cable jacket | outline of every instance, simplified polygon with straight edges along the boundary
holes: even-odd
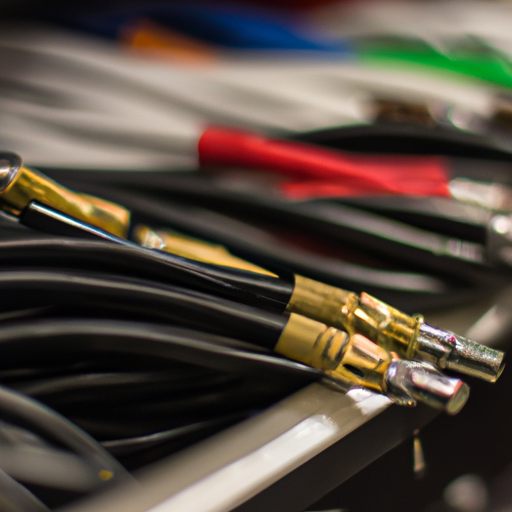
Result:
[[[320,371],[295,362],[272,355],[267,351],[239,341],[209,334],[171,326],[140,322],[77,318],[73,319],[49,319],[26,321],[21,324],[0,326],[0,361],[3,369],[26,365],[30,362],[54,361],[56,354],[64,355],[75,354],[130,354],[138,356],[149,356],[212,368],[217,370],[251,374],[260,377],[264,374],[266,379],[280,379],[283,375],[291,382],[308,382],[319,379],[322,375]]]
[[[123,239],[77,220],[47,206],[32,201],[22,213],[20,220],[27,226],[48,233],[90,240],[101,240],[132,249],[148,259],[162,263],[167,264],[167,273],[175,279],[181,283],[191,286],[195,289],[213,291],[217,292],[224,296],[239,298],[246,303],[283,311],[291,295],[293,288],[291,284],[278,278],[228,267],[205,263],[175,255],[141,247],[134,243]]]
[[[273,140],[251,133],[218,127],[210,127],[202,134],[198,143],[198,149],[201,166],[219,165],[231,167],[256,169],[278,174],[297,179],[322,180],[336,182],[370,192],[409,194],[423,193],[448,197],[446,163],[441,158],[409,157],[364,157],[351,155],[295,141]],[[412,169],[414,169],[416,180],[408,181]]]
[[[111,476],[107,479],[113,481],[133,479],[126,470],[91,437],[59,414],[38,402],[21,394],[4,387],[0,386],[0,413],[3,419],[14,423],[22,427],[27,428],[53,441],[63,445],[97,466],[98,484],[102,483],[100,472],[105,470]]]
[[[43,306],[55,305],[80,315],[83,308],[87,311],[96,311],[103,314],[115,315],[116,311],[137,318],[158,318],[180,325],[235,338],[273,349],[277,342],[288,320],[288,314],[279,314],[186,289],[147,281],[82,272],[5,271],[0,273],[0,292],[9,297],[9,305],[4,303],[3,310],[10,310],[14,307]]]

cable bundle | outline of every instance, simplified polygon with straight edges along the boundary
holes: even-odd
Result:
[[[106,184],[77,186],[77,193],[24,166],[17,156],[5,152],[0,156],[6,170],[0,182],[0,206],[4,213],[0,251],[0,291],[5,299],[0,305],[0,383],[0,447],[21,463],[14,467],[5,467],[5,495],[25,500],[24,508],[42,507],[39,497],[52,508],[78,495],[131,478],[123,466],[133,470],[252,415],[309,382],[319,379],[340,390],[362,387],[385,394],[396,403],[411,406],[420,401],[455,415],[467,401],[469,388],[461,379],[443,374],[441,368],[494,382],[503,370],[503,353],[483,347],[458,335],[429,326],[420,315],[410,316],[365,293],[358,294],[336,286],[340,283],[373,283],[373,288],[396,293],[406,290],[420,302],[428,296],[449,296],[453,289],[475,286],[481,274],[471,271],[455,286],[425,275],[360,267],[359,275],[350,274],[351,265],[322,268],[323,258],[301,252],[256,227],[190,205],[188,211],[157,198],[169,186],[177,199],[210,198],[212,206],[222,202],[228,212],[238,204],[221,189],[211,188],[208,196],[204,191],[211,183],[192,179],[147,183],[136,193]],[[168,232],[139,224],[135,221],[176,227],[220,241],[252,262],[248,265],[225,250],[178,234],[174,246]],[[284,219],[302,219],[299,209],[256,196],[245,204],[257,214],[282,215]],[[27,471],[25,460],[35,461],[43,452],[56,470],[45,475]],[[59,462],[66,460],[75,469],[65,478],[58,475]],[[312,279],[316,271],[327,277],[328,284]],[[39,498],[20,488],[15,481],[25,483]],[[135,173],[126,184],[139,186]],[[87,194],[101,191],[107,200]],[[293,272],[298,268],[306,270],[307,277]],[[418,291],[412,283],[424,285]]]
[[[0,337],[2,360],[0,375],[2,384],[24,395],[1,388],[0,452],[9,453],[9,460],[31,460],[43,455],[47,460],[45,474],[35,474],[20,462],[20,468],[0,467],[32,490],[51,507],[61,504],[73,497],[126,479],[128,474],[108,453],[113,454],[127,469],[136,469],[252,415],[304,385],[321,377],[320,371],[276,357],[266,350],[239,341],[173,325],[193,323],[179,316],[180,297],[173,303],[171,286],[161,295],[165,287],[149,280],[128,280],[119,276],[107,279],[100,274],[83,276],[70,272],[14,270],[2,272],[6,292],[13,291],[12,302],[4,301]],[[234,332],[237,326],[230,323],[244,308],[230,310],[227,304],[210,304],[215,310],[208,318],[218,325],[216,329],[205,323],[209,330]],[[147,293],[163,300],[154,312],[141,293],[145,285]],[[59,463],[68,468],[71,453],[74,471],[64,480],[58,471]],[[103,454],[109,465],[93,463],[95,451]],[[196,293],[193,297],[198,314],[206,313]],[[119,291],[118,296],[104,295],[112,285]],[[254,319],[254,327],[270,328]],[[30,411],[20,420],[19,410]],[[62,436],[68,431],[73,444]],[[27,297],[33,308],[19,309],[27,306]],[[44,424],[37,414],[49,419]],[[51,407],[54,411],[42,407],[39,402]],[[88,443],[77,444],[83,437]],[[75,445],[83,447],[76,453]]]

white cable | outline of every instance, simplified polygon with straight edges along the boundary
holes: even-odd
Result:
[[[170,63],[136,58],[121,50],[113,43],[85,35],[43,26],[0,26],[0,115],[3,121],[0,127],[0,143],[4,148],[19,152],[33,165],[46,165],[100,168],[141,168],[154,169],[195,165],[196,142],[201,132],[207,124],[225,124],[250,129],[284,134],[370,121],[373,98],[385,96],[412,101],[442,101],[459,106],[472,114],[487,116],[492,111],[496,89],[471,80],[454,80],[453,75],[439,77],[426,73],[361,67],[357,62],[328,59],[313,59],[295,55],[243,53],[226,54],[219,63],[201,68],[178,66]]]

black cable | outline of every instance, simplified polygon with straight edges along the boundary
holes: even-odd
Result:
[[[165,181],[160,178],[158,190],[148,178],[145,184],[138,184],[147,194],[136,193],[94,185],[95,191],[127,206],[138,215],[147,218],[149,222],[165,222],[193,234],[222,243],[258,263],[261,256],[268,268],[275,269],[273,260],[287,246],[281,240],[274,240],[275,248],[270,246],[269,234],[243,224],[218,213],[234,215],[238,218],[245,216],[246,220],[265,220],[272,225],[278,217],[282,226],[298,230],[303,234],[323,235],[326,240],[335,240],[350,247],[358,247],[394,262],[399,261],[413,268],[428,268],[434,273],[467,285],[492,286],[501,280],[487,266],[484,247],[463,248],[458,252],[452,248],[469,243],[463,240],[450,238],[434,232],[413,229],[405,223],[400,224],[383,217],[343,205],[338,202],[325,200],[294,202],[280,200],[259,194],[234,192],[217,185],[214,181],[200,176],[174,177],[168,174]],[[380,272],[373,270],[368,284],[371,288],[380,283],[393,289],[408,282],[404,272]],[[309,253],[309,261],[300,262],[290,249],[282,255],[282,268],[296,268],[297,263],[313,270],[314,255]],[[161,198],[164,193],[166,197],[191,202],[202,206],[178,205]],[[308,269],[304,268],[296,272],[308,275]],[[418,275],[416,289],[421,289],[421,283]],[[217,211],[205,210],[205,204]],[[334,284],[331,278],[324,281]],[[355,276],[365,273],[360,270]]]
[[[261,409],[282,398],[289,386],[268,377],[268,370],[262,368],[262,372],[267,374],[266,378],[244,376],[240,374],[213,373],[205,370],[199,371],[192,367],[174,377],[175,364],[171,364],[167,374],[160,369],[153,372],[109,372],[78,374],[50,377],[43,375],[40,379],[18,380],[11,384],[17,389],[37,398],[72,420],[95,437],[100,439],[150,433],[158,429],[184,425],[203,419],[214,418],[220,414]],[[106,353],[102,351],[101,356],[104,361]]]
[[[407,123],[388,123],[380,122],[367,125],[359,125],[329,128],[298,134],[291,137],[295,140],[328,147],[341,150],[383,154],[411,154],[442,155],[466,158],[473,158],[507,162],[512,161],[512,150],[508,134],[504,137],[481,135],[450,127],[439,126],[433,127],[424,127]]]
[[[338,199],[337,202],[357,207],[428,230],[432,230],[481,244],[487,243],[489,225],[496,212],[486,208],[442,197],[405,197],[398,201],[394,198],[388,197],[373,197]]]
[[[148,448],[175,440],[192,433],[208,431],[219,426],[223,426],[246,417],[246,415],[236,414],[231,414],[218,417],[214,419],[202,421],[146,435],[129,438],[117,439],[101,442],[102,446],[115,456],[147,449]]]
[[[144,400],[135,398],[128,403],[119,400],[115,402],[106,402],[100,399],[95,403],[83,404],[78,398],[77,403],[67,403],[65,409],[65,415],[76,418],[104,418],[113,421],[119,421],[125,418],[142,418],[146,421],[163,421],[177,424],[188,423],[192,417],[213,417],[218,414],[259,407],[262,401],[266,403],[271,395],[282,393],[274,382],[266,382],[264,378],[259,382],[252,377],[237,375],[231,386],[213,387],[190,393],[184,391],[179,394],[168,393],[157,396],[147,395]],[[64,410],[59,406],[59,412]],[[128,392],[126,396],[132,396]]]
[[[102,439],[148,434],[154,431],[214,417],[222,410],[237,411],[266,407],[319,376],[321,372],[270,356],[261,357],[265,352],[252,345],[198,333],[193,333],[170,327],[166,332],[181,333],[204,342],[202,347],[182,345],[174,346],[156,345],[146,338],[159,327],[153,324],[144,324],[145,342],[139,342],[134,351],[131,340],[119,339],[115,350],[109,351],[108,343],[98,338],[98,332],[66,336],[42,342],[37,338],[43,333],[70,322],[75,327],[85,320],[48,320],[2,325],[2,331],[18,330],[27,340],[17,340],[0,349],[2,364],[0,380],[26,392],[35,392],[37,397],[66,416],[95,437]],[[160,373],[165,371],[174,376],[168,389],[163,385],[160,391],[142,386],[134,393],[130,392],[130,383],[126,381],[126,369],[142,369],[147,368]],[[110,390],[80,389],[80,368],[90,373],[97,364],[104,375],[111,367],[125,372],[120,382],[114,377]],[[48,372],[44,366],[29,372],[14,372],[8,369],[35,365],[49,364]],[[190,363],[197,363],[218,368],[222,373],[195,366]],[[128,387],[121,400],[115,383]],[[96,329],[104,321],[92,319],[86,321]],[[124,332],[130,337],[134,330],[129,323]],[[151,403],[153,414],[144,409],[144,402]],[[290,367],[301,370],[300,375],[289,371]],[[98,341],[98,345],[86,344],[92,338]],[[213,344],[222,343],[223,354]],[[189,357],[190,364],[182,364],[183,357]],[[116,334],[122,337],[124,331],[117,329]],[[228,347],[234,347],[239,354],[234,353]],[[282,369],[284,364],[288,370],[284,375]],[[274,368],[276,363],[280,365],[277,373]],[[76,364],[83,359],[87,364]],[[226,375],[225,371],[239,373]],[[158,351],[164,350],[166,358]],[[247,367],[248,362],[255,367]]]
[[[221,389],[234,384],[238,379],[234,375],[226,374],[209,374],[205,372],[200,376],[197,371],[188,377],[182,374],[175,377],[172,368],[166,371],[93,372],[38,379],[19,382],[10,385],[13,389],[42,401],[51,406],[61,408],[67,404],[77,407],[82,407],[86,404],[93,404],[99,407],[103,404],[114,405],[124,404],[123,398],[130,395],[130,406],[142,402],[160,397],[183,396],[190,397],[197,394]]]
[[[236,414],[218,417],[211,420],[202,421],[183,426],[162,431],[154,432],[148,435],[122,439],[115,439],[101,443],[105,448],[121,460],[127,466],[135,469],[175,452],[184,446],[195,443],[228,427],[248,417],[250,413],[242,412]]]
[[[287,303],[292,292],[292,285],[280,279],[203,263],[149,249],[123,246],[105,242],[62,238],[47,238],[43,239],[0,240],[0,264],[7,266],[32,266],[68,269],[72,270],[91,269],[107,272],[116,272],[123,275],[144,278],[171,284],[177,284],[201,291],[213,293],[226,298],[243,298],[248,304],[282,310]]]
[[[111,193],[103,188],[103,195],[126,204],[148,224],[158,226],[169,226],[185,233],[225,245],[235,254],[280,274],[285,270],[290,271],[336,286],[360,292],[365,291],[410,313],[426,309],[463,303],[481,296],[483,290],[504,286],[502,274],[468,265],[455,269],[455,262],[449,262],[448,275],[437,276],[420,273],[394,270],[396,262],[389,268],[370,268],[358,263],[349,263],[337,257],[325,256],[290,243],[283,237],[274,236],[270,233],[201,207],[173,203],[156,196],[117,190]],[[308,230],[299,223],[295,229],[298,237],[302,239]],[[280,214],[269,209],[266,213],[272,225],[272,218],[281,218]],[[312,235],[320,241],[330,237],[318,238],[319,229],[310,229]],[[378,250],[378,241],[372,238],[371,245],[374,251]],[[435,260],[436,256],[431,254],[426,256]],[[234,208],[233,212],[244,211]],[[342,252],[347,244],[341,246]],[[397,250],[404,249],[399,245]],[[363,252],[363,262],[366,257]]]
[[[70,236],[87,237],[92,234],[93,238],[100,237],[98,238],[113,239],[117,245],[127,246],[127,242],[111,235],[92,226],[79,221],[45,206],[35,203],[31,203],[24,211],[22,215],[23,221],[36,228],[51,232],[68,234]],[[310,253],[302,255],[303,251],[299,251],[295,248],[289,250],[285,249],[284,260],[290,261],[298,258],[307,265],[309,265],[309,271],[316,266],[317,271],[324,273],[334,267],[335,271],[340,268],[350,271],[353,277],[357,278],[362,267],[354,265],[347,267],[347,265],[331,258],[319,257]],[[251,288],[257,287],[260,294],[257,301],[249,292],[241,295],[242,302],[282,311],[285,304],[274,300],[277,294],[273,293],[273,298],[269,298],[268,282],[263,288],[254,282],[256,278],[250,277],[255,274],[248,272],[238,271],[240,275],[246,274],[246,279],[252,279]],[[421,293],[421,287],[426,284],[431,286],[430,293],[425,291],[431,298],[431,300],[437,299],[437,295],[433,294],[435,289],[444,287],[442,283],[436,283],[434,278],[428,278],[425,276],[400,273],[399,280],[403,288],[417,296],[419,291]],[[270,282],[274,289],[274,293],[278,288],[280,292],[280,301],[284,300],[291,295],[292,290],[292,286],[288,283],[279,279],[270,278]],[[381,271],[373,270],[374,282],[370,285],[362,288],[367,291],[372,289],[376,279],[383,281],[388,285],[391,277],[395,278],[397,273],[391,273],[387,271]],[[282,254],[283,250],[280,246],[281,242],[271,243],[275,241],[271,239],[266,241],[267,248],[266,252],[278,250],[283,258]],[[230,287],[224,287],[220,289],[221,295],[229,295],[235,298],[240,294],[238,288]],[[144,265],[139,265],[140,269],[136,266],[129,264],[132,274],[137,275],[141,270],[144,272],[147,263],[149,263],[149,270],[154,271],[151,262],[143,261]],[[205,288],[204,284],[199,285],[187,278],[187,284],[192,287],[201,289]],[[143,254],[147,253],[154,254],[155,251],[138,248],[135,250]],[[170,276],[165,273],[166,269],[164,266],[164,275],[160,276],[161,280],[165,281],[172,277],[173,271]],[[246,236],[251,234],[244,224],[242,236]],[[215,219],[215,215],[210,212],[205,212],[209,223],[213,214]],[[414,307],[415,301],[407,300],[408,307]],[[98,260],[94,253],[89,265]],[[79,253],[76,259],[79,263],[84,256]],[[90,248],[77,243],[77,247],[79,246],[85,248],[84,252]],[[252,237],[252,242],[243,246],[245,247],[254,243],[254,237]],[[45,264],[45,257],[38,259],[40,261]],[[424,303],[425,299],[420,298],[420,302]],[[182,275],[177,281],[183,281]],[[397,280],[392,281],[396,287]],[[59,254],[57,254],[55,259],[59,259]],[[101,261],[102,268],[105,262]],[[207,222],[205,227],[210,227]],[[467,295],[467,289],[463,291]],[[404,295],[398,293],[399,297]],[[48,239],[44,243],[49,243]],[[63,249],[60,253],[64,254]],[[285,268],[286,264],[281,265]],[[10,249],[12,244],[7,248]],[[151,256],[150,260],[155,257]]]
[[[64,402],[58,395],[38,397],[39,399],[56,410],[95,438],[101,440],[146,435],[156,431],[182,427],[192,423],[214,419],[220,415],[241,414],[247,415],[248,411],[256,411],[271,405],[285,396],[291,390],[288,386],[276,383],[274,378],[267,384],[261,385],[255,377],[249,377],[232,373],[229,383],[226,381],[220,385],[192,389],[192,391],[185,389],[180,393],[172,392],[166,394],[163,387],[158,394],[147,392],[137,395],[127,389],[122,397],[118,396],[115,400],[98,393],[95,400],[84,400],[79,392],[73,401],[71,393]]]
[[[176,406],[174,416],[168,406],[175,407],[175,403],[162,403],[158,409],[153,407],[147,416],[141,408],[130,410],[126,408],[119,410],[118,414],[109,416],[107,408],[99,411],[91,407],[88,411],[67,410],[63,413],[75,424],[99,441],[128,438],[148,435],[155,432],[175,428],[179,428],[189,424],[213,419],[221,415],[227,415],[238,414],[248,416],[271,406],[299,389],[299,387],[286,389],[276,388],[271,393],[254,395],[248,384],[244,400],[231,403],[226,399],[219,400],[225,395],[221,393],[216,393],[204,400],[195,400],[196,407],[206,406],[204,410],[188,408],[184,403],[182,411]],[[162,410],[165,414],[159,414]]]
[[[27,489],[0,469],[0,510],[3,512],[50,512],[50,509],[45,505]]]
[[[105,353],[101,358],[97,358],[93,355],[75,358],[55,358],[49,361],[31,361],[27,359],[22,367],[7,369],[0,368],[0,382],[14,388],[18,383],[44,381],[49,379],[96,373],[113,372],[147,372],[151,371],[172,373],[172,377],[175,378],[177,388],[182,380],[193,379],[198,376],[217,375],[213,370],[208,374],[204,369],[194,365],[177,362],[173,364],[172,361],[148,356],[125,354],[121,356],[110,357]],[[25,318],[29,322],[45,319],[56,318],[50,315],[43,317],[34,316]],[[19,321],[6,323],[2,322],[1,326],[14,325],[20,325]]]
[[[70,420],[82,429],[91,435],[100,442],[118,439],[128,439],[136,437],[144,437],[156,432],[185,427],[186,425],[204,421],[208,421],[220,414],[224,414],[221,411],[213,413],[211,411],[207,414],[199,415],[201,414],[192,415],[183,419],[183,421],[175,422],[168,418],[154,418],[142,419],[134,414],[122,416],[122,419],[115,419],[104,417],[74,416],[70,414]],[[271,396],[266,400],[254,406],[236,410],[235,413],[240,415],[241,419],[273,405],[278,401],[283,399],[288,395],[284,390]],[[183,440],[181,442],[177,442],[175,447],[186,447],[189,441]],[[228,415],[234,414],[233,410],[229,410]],[[300,388],[290,390],[293,392]]]
[[[5,369],[47,360],[53,363],[56,357],[76,356],[121,357],[127,354],[146,357],[156,357],[175,363],[179,361],[246,376],[234,386],[212,389],[204,396],[193,391],[192,399],[185,395],[172,400],[163,396],[146,405],[142,402],[128,400],[118,401],[117,410],[112,414],[112,404],[92,403],[86,407],[71,404],[62,410],[72,420],[99,439],[109,439],[147,435],[154,432],[214,418],[221,412],[249,415],[250,411],[266,407],[308,383],[321,378],[321,372],[294,362],[275,357],[262,349],[229,339],[167,326],[118,321],[73,319],[69,320],[47,320],[0,326],[0,366]],[[207,379],[212,373],[206,372]]]
[[[261,257],[261,264],[281,274],[290,265],[303,274],[334,285],[377,294],[383,299],[393,303],[400,308],[410,312],[431,307],[459,303],[481,294],[481,288],[454,287],[431,276],[384,270],[371,269],[372,281],[368,284],[362,285],[361,273],[365,274],[368,269],[359,265],[345,263],[333,258],[321,256],[292,247],[283,246],[282,241],[264,234],[263,240],[256,240],[256,258]],[[60,233],[67,223],[80,225],[79,236],[88,231],[98,231],[97,229],[42,205],[31,203],[24,211],[23,217],[29,217],[37,228],[41,223],[46,229],[50,218],[50,231]],[[189,207],[186,217],[177,209],[171,214],[179,217],[178,224],[183,221],[187,224],[191,222],[202,232],[198,235],[207,238],[212,233],[218,237],[218,225],[212,226],[212,219],[216,225],[226,219],[211,212],[200,210],[200,219],[192,218]],[[228,234],[222,225],[220,238],[226,235],[228,240],[221,240],[222,243],[239,243],[239,252],[246,251],[249,246],[251,254],[249,258],[255,260],[254,241],[259,237],[254,237],[253,228],[247,229],[247,225],[235,226],[241,229],[233,236],[233,226],[229,226]],[[278,279],[271,279],[273,283],[282,288],[280,301],[291,295],[291,286]],[[263,307],[282,309],[284,303],[271,300],[266,297],[259,296],[259,301]],[[113,236],[100,231],[100,235],[108,238]],[[242,301],[247,302],[250,297],[244,296]],[[354,286],[346,282],[347,278],[351,280]],[[255,275],[249,272],[241,272],[247,275]],[[169,213],[169,208],[166,204],[165,210]],[[340,283],[340,273],[344,275]],[[264,289],[262,295],[269,294]],[[122,245],[127,243],[121,239]],[[155,205],[152,200],[150,206]]]
[[[129,473],[92,438],[59,414],[38,402],[19,393],[4,387],[0,385],[0,415],[2,419],[28,429],[52,441],[64,446],[95,466],[98,477],[98,485],[103,484],[106,480],[113,482],[124,480],[131,480]]]
[[[263,349],[236,340],[172,326],[138,322],[90,319],[76,319],[51,319],[37,320],[12,325],[0,326],[0,368],[5,369],[14,368],[28,364],[32,361],[54,361],[56,355],[66,356],[70,354],[86,356],[93,354],[97,356],[120,355],[150,356],[172,361],[178,361],[220,370],[254,375],[260,378],[264,375],[267,382],[279,382],[291,388],[322,378],[322,373],[318,370],[276,356]]]
[[[183,447],[195,443],[229,427],[234,424],[249,417],[250,413],[244,412],[221,417],[167,430],[155,432],[146,436],[142,436],[104,442],[106,449],[117,456],[124,464],[131,468],[136,469],[177,451]]]
[[[147,421],[168,423],[173,420],[180,425],[185,420],[189,422],[191,418],[197,418],[214,417],[218,414],[227,414],[242,410],[260,408],[263,404],[268,404],[275,392],[273,385],[266,385],[254,388],[254,382],[247,383],[240,380],[237,385],[224,389],[221,395],[217,389],[211,389],[193,396],[177,396],[165,398],[154,399],[149,398],[145,401],[136,401],[129,407],[122,403],[104,405],[100,403],[87,414],[87,418],[102,418],[113,421],[119,421],[125,418],[143,418]],[[75,404],[72,410],[68,410],[67,415],[74,418],[85,418],[84,409]],[[278,389],[277,394],[281,394]]]
[[[425,293],[446,292],[446,285],[441,281],[418,273],[414,274],[389,270],[385,271],[349,263],[336,259],[324,257],[289,244],[269,232],[202,207],[174,203],[168,199],[162,199],[162,193],[168,197],[197,200],[203,205],[223,205],[238,216],[254,207],[259,216],[266,215],[274,225],[276,217],[280,219],[284,206],[277,202],[263,201],[250,194],[237,194],[217,188],[214,183],[196,176],[188,178],[167,175],[167,181],[153,183],[148,177],[146,184],[139,184],[136,193],[122,189],[117,183],[98,185],[68,177],[68,183],[77,188],[105,197],[123,204],[132,210],[137,218],[156,226],[170,226],[189,234],[226,245],[236,254],[267,267],[277,272],[289,271],[290,267],[305,275],[323,274],[323,280],[332,284],[343,283],[352,283],[357,287],[394,290],[404,292]]]
[[[145,248],[90,226],[82,225],[90,230],[78,229],[39,213],[37,208],[46,209],[43,205],[31,204],[22,213],[22,220],[33,228],[52,233],[78,238],[113,241],[120,251],[123,247],[122,257],[126,260],[121,269],[137,273],[151,273],[166,282],[171,281],[203,291],[212,291],[222,296],[240,298],[247,303],[277,309],[287,304],[294,288],[291,283],[275,277],[201,262],[166,253]],[[87,261],[84,254],[77,256],[78,260],[89,266],[94,264],[107,265],[114,264],[114,255],[106,249],[102,253],[97,245],[96,249],[88,247]],[[76,246],[64,237],[59,244],[58,239],[53,241],[59,251],[71,250]],[[7,253],[5,257],[9,257],[11,252],[22,251],[22,243],[17,240],[17,246],[13,247],[16,242],[1,246]],[[39,243],[38,247],[43,263],[47,253],[51,250],[47,236],[44,243]],[[73,222],[73,219],[54,211],[54,215],[61,215],[63,220]],[[56,254],[55,257],[62,261],[62,254]]]
[[[354,283],[357,288],[363,285],[367,289],[395,289],[402,292],[431,293],[447,291],[443,282],[421,274],[408,274],[403,272],[388,270],[384,272],[377,269],[345,262],[338,258],[333,260],[288,244],[270,233],[238,219],[245,212],[254,210],[256,215],[269,218],[274,224],[277,217],[282,222],[281,214],[287,203],[276,201],[263,201],[251,194],[223,189],[216,182],[196,173],[160,173],[76,171],[72,173],[65,171],[53,171],[59,180],[71,187],[111,199],[127,207],[134,212],[135,216],[159,227],[171,226],[190,234],[228,246],[237,254],[255,262],[265,264],[277,272],[284,271],[289,272],[289,268],[298,266],[304,275],[316,274],[324,269],[325,281],[331,284],[337,282]],[[236,219],[205,208],[205,206],[217,208],[221,206],[236,215]],[[171,198],[196,203],[202,207],[172,202]]]
[[[80,307],[111,314],[117,310],[141,318],[161,318],[181,325],[235,338],[271,348],[275,347],[289,317],[213,296],[177,287],[140,280],[117,277],[107,277],[92,273],[36,271],[0,271],[0,290],[9,300],[4,302],[3,308],[11,309],[21,305],[25,307],[47,305],[70,307],[80,316]]]

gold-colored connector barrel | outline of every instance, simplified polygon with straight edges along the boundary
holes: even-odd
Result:
[[[301,315],[291,314],[288,322],[274,350],[284,356],[321,370],[329,377],[346,389],[359,385],[385,394],[384,378],[387,368],[391,362],[392,358],[388,352],[370,341],[362,335],[351,336],[347,333]]]
[[[456,414],[465,404],[469,395],[469,387],[459,379],[445,376],[428,363],[401,359],[359,334],[352,335],[303,316],[292,314],[274,350],[287,357],[322,370],[327,378],[345,390],[355,387],[363,387],[386,395],[396,403],[409,406],[415,405],[419,401],[452,414]]]
[[[119,205],[96,197],[71,191],[37,171],[24,167],[19,156],[12,153],[0,153],[0,208],[7,213],[17,216],[34,200],[78,219],[93,225],[119,237],[126,238],[130,224],[130,212]]]
[[[212,244],[169,230],[154,230],[148,226],[138,225],[133,232],[134,241],[145,247],[155,249],[198,261],[239,269],[255,273],[277,277],[276,275],[260,267],[235,256],[230,253],[224,246],[217,244]]]
[[[333,326],[347,330],[351,334],[361,333],[388,350],[398,350],[405,355],[412,339],[417,337],[418,330],[423,320],[421,316],[411,317],[363,292],[361,295],[306,278],[296,274],[294,291],[287,307],[288,311],[304,315]]]
[[[403,358],[425,360],[440,368],[455,371],[491,382],[495,382],[503,370],[504,353],[477,343],[448,331],[433,327],[425,323],[421,315],[410,316],[365,293],[359,295],[300,276],[295,276],[295,288],[287,307],[288,311],[304,315],[332,326],[344,329],[351,334],[360,333],[387,350],[396,352]]]

